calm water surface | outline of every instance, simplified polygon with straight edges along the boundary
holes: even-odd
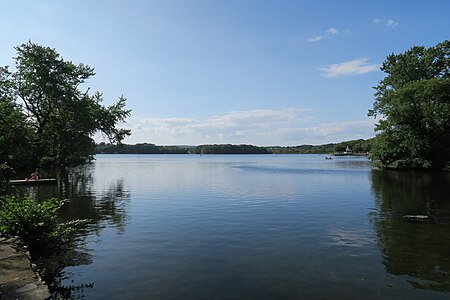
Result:
[[[394,299],[448,299],[450,295],[450,178],[448,174],[436,173],[398,172],[372,170],[368,159],[360,157],[337,157],[329,161],[320,155],[175,155],[98,155],[94,164],[71,172],[68,179],[55,187],[40,187],[29,191],[41,197],[56,195],[72,199],[62,212],[65,219],[91,218],[89,225],[79,233],[77,246],[60,258],[65,264],[59,278],[62,285],[71,288],[72,297],[90,299]],[[432,221],[420,223],[411,222],[402,217],[411,214],[431,215]]]

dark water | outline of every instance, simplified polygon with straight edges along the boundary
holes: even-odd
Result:
[[[258,155],[230,156],[208,155],[203,156],[165,155],[99,155],[94,165],[72,171],[66,181],[61,180],[57,186],[39,187],[29,191],[42,198],[52,194],[72,199],[62,212],[64,219],[91,218],[89,225],[79,233],[77,247],[62,256],[58,262],[66,264],[59,277],[62,285],[76,287],[70,290],[72,297],[90,299],[449,299],[450,292],[450,175],[441,173],[403,172],[372,170],[366,158],[337,157],[330,161],[319,155]],[[403,215],[429,215],[431,220],[424,222],[410,222]]]

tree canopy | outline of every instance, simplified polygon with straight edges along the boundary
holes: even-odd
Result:
[[[83,163],[89,160],[91,151],[95,145],[92,135],[101,130],[113,143],[120,143],[126,136],[130,134],[130,130],[118,128],[118,124],[125,121],[131,111],[125,109],[126,99],[122,96],[113,104],[106,107],[102,105],[103,97],[100,92],[89,93],[89,88],[81,89],[82,85],[90,78],[95,75],[94,69],[86,65],[65,61],[55,49],[29,42],[16,47],[17,55],[15,59],[15,72],[9,72],[7,67],[0,69],[1,112],[2,112],[0,140],[1,148],[0,158],[6,162],[18,166],[6,153],[19,157],[23,154],[28,157],[29,164],[37,165],[46,164],[52,165],[56,164],[71,165]],[[7,148],[13,138],[16,142],[14,147],[23,147],[17,151]]]
[[[448,40],[431,47],[416,46],[401,54],[392,54],[387,57],[380,69],[388,74],[376,87],[376,99],[373,105],[373,109],[369,111],[369,116],[381,117],[375,129],[378,133],[373,141],[371,157],[383,167],[396,168],[450,169],[450,42]]]
[[[12,80],[11,74],[6,67],[0,67],[0,164],[7,163],[19,167],[27,167],[32,152],[31,149],[32,131],[29,127],[26,118],[26,116],[15,101],[16,96]]]

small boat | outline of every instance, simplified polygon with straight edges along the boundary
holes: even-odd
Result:
[[[57,179],[53,178],[47,178],[49,179],[45,179],[33,180],[32,179],[26,180],[27,179],[21,180],[11,180],[10,179],[9,184],[14,185],[28,185],[47,184],[53,184],[57,183]]]

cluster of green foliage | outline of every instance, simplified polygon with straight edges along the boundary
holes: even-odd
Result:
[[[336,143],[332,143],[320,145],[304,145],[288,147],[269,147],[268,150],[276,154],[324,154],[341,153],[345,151],[347,147],[350,147],[354,153],[366,153],[371,150],[371,146],[372,140],[370,139],[366,140],[363,139],[353,140]]]
[[[382,116],[376,127],[377,134],[372,145],[371,158],[379,162],[380,166],[388,168],[416,168],[450,170],[450,41],[447,40],[432,47],[415,46],[403,53],[389,55],[382,65],[381,70],[388,74],[376,87],[376,99],[372,108],[369,112],[369,116]]]
[[[201,145],[192,148],[188,151],[192,154],[270,154],[271,152],[267,148],[263,147],[259,147],[252,145],[247,145],[243,144],[239,145],[225,144],[216,144],[212,145]]]
[[[6,163],[16,169],[40,165],[74,165],[87,162],[95,145],[92,137],[96,132],[101,131],[114,143],[120,143],[131,131],[117,128],[117,124],[124,121],[130,114],[130,110],[125,109],[126,98],[121,97],[114,104],[105,107],[101,103],[103,99],[102,94],[98,92],[89,95],[89,88],[82,91],[81,86],[95,74],[94,69],[83,64],[75,64],[69,61],[65,61],[54,49],[29,42],[15,48],[17,52],[15,59],[15,72],[10,72],[7,67],[0,67],[0,163]]]
[[[139,143],[134,145],[124,144],[117,145],[113,144],[100,143],[96,145],[94,150],[94,154],[152,154],[188,154],[188,147],[176,146],[158,146],[153,144],[145,143]]]
[[[12,196],[2,196],[0,199],[0,234],[4,236],[18,236],[29,248],[32,255],[41,255],[50,253],[62,249],[62,246],[70,240],[76,227],[84,223],[84,220],[77,220],[66,222],[60,222],[58,218],[58,210],[63,206],[64,201],[53,199],[46,200],[40,203],[32,199],[28,198]]]
[[[6,163],[17,168],[23,168],[27,167],[31,164],[32,148],[32,141],[34,138],[33,130],[27,120],[27,116],[16,101],[16,92],[12,79],[11,74],[6,67],[0,67],[0,163]]]

